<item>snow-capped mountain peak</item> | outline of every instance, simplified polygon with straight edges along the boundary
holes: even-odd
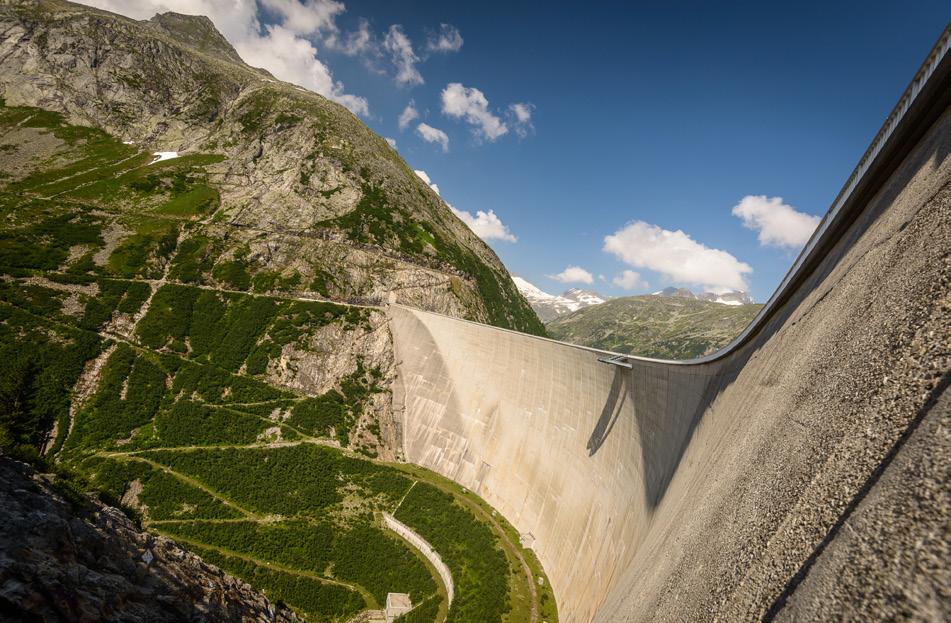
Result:
[[[585,306],[597,305],[605,302],[609,299],[595,292],[576,288],[571,288],[563,293],[561,296],[578,302]]]
[[[560,316],[576,311],[581,308],[605,302],[606,298],[592,292],[574,288],[567,291],[562,295],[554,295],[546,292],[522,278],[517,276],[513,276],[513,281],[520,292],[530,304],[542,321],[546,322]]]

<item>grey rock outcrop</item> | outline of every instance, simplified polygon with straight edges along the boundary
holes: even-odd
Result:
[[[228,575],[178,546],[175,541],[139,530],[121,511],[87,497],[71,502],[26,465],[0,454],[0,619],[11,621],[239,622],[262,621],[286,623],[300,620],[285,606],[272,603],[247,584]]]
[[[191,232],[224,241],[219,260],[228,261],[248,249],[251,272],[276,272],[299,280],[329,298],[386,300],[391,295],[404,304],[529,332],[543,333],[543,327],[519,293],[497,255],[446,207],[444,201],[417,176],[390,146],[343,106],[245,64],[207,18],[166,13],[144,22],[60,0],[9,0],[0,4],[0,95],[9,106],[34,106],[63,113],[72,123],[93,126],[156,151],[217,154],[225,158],[207,169],[221,197],[222,217]]]

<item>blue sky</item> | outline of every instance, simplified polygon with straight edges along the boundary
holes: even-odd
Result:
[[[706,288],[746,287],[760,302],[767,298],[791,264],[817,216],[823,214],[951,15],[946,1],[807,3],[779,7],[764,3],[477,3],[299,0],[139,0],[89,0],[94,4],[141,18],[158,10],[207,13],[248,61],[347,104],[377,133],[395,140],[400,155],[415,169],[424,171],[450,205],[473,218],[489,209],[501,224],[484,215],[477,227],[500,236],[503,223],[509,239],[487,238],[510,271],[553,293],[577,285],[613,295],[642,293],[670,285]],[[289,59],[280,44],[288,37],[309,42],[311,59]],[[448,145],[423,140],[418,124],[444,132]],[[397,119],[412,100],[419,115],[401,131]],[[531,120],[520,121],[512,104],[523,104]],[[593,282],[565,283],[551,278],[560,274]]]

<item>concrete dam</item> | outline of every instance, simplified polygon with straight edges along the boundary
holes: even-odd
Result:
[[[393,305],[389,309],[399,375],[395,392],[406,458],[451,478],[495,506],[533,545],[554,587],[562,622],[575,623],[653,620],[903,618],[902,612],[947,617],[947,538],[951,339],[951,66],[947,29],[888,119],[784,281],[751,326],[728,347],[700,360],[674,362],[615,355]]]

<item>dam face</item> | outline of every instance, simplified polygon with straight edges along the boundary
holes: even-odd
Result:
[[[661,362],[627,357],[628,368],[599,362],[604,353],[394,305],[389,308],[398,369],[395,400],[402,408],[403,445],[407,460],[435,470],[477,493],[501,512],[521,533],[529,533],[554,589],[562,622],[735,619],[880,613],[862,590],[862,576],[883,585],[916,583],[905,598],[926,603],[941,582],[888,566],[875,551],[886,549],[871,501],[899,493],[875,493],[909,438],[922,435],[947,384],[951,347],[951,124],[946,58],[936,90],[914,104],[931,106],[914,129],[898,127],[887,140],[906,140],[889,164],[869,172],[851,194],[847,215],[802,257],[797,272],[747,334],[720,355],[695,362]],[[903,528],[913,542],[918,525],[910,518]],[[834,613],[819,609],[837,603]]]

